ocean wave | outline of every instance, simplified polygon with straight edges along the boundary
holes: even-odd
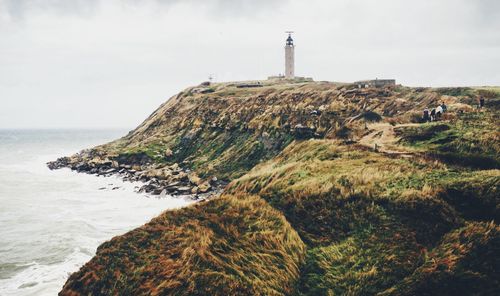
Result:
[[[8,296],[29,295],[55,295],[59,292],[67,278],[71,273],[76,271],[86,262],[91,258],[91,255],[77,247],[62,262],[55,264],[41,264],[35,261],[23,265],[27,267],[9,279],[0,280],[0,295]]]
[[[0,237],[2,241],[0,248],[0,296],[35,295],[56,295],[70,274],[76,271],[93,256],[98,245],[115,236],[126,232],[148,221],[165,210],[184,206],[193,201],[166,197],[158,199],[134,192],[138,183],[124,182],[116,176],[102,177],[77,173],[68,169],[51,171],[46,167],[45,162],[79,149],[89,147],[96,143],[103,143],[116,136],[108,135],[106,140],[102,135],[86,132],[82,134],[72,131],[61,133],[38,131],[34,132],[19,132],[19,139],[10,143],[0,142]]]

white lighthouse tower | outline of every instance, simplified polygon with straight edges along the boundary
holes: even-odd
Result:
[[[285,52],[285,78],[287,79],[291,79],[295,78],[294,63],[294,46],[295,48],[291,34],[294,33],[290,31],[288,32],[288,37],[286,41]]]

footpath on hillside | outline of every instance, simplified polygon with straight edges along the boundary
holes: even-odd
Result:
[[[395,129],[401,127],[409,127],[418,126],[421,124],[415,123],[399,124],[393,125],[389,123],[382,122],[380,123],[374,123],[367,126],[370,131],[367,135],[364,136],[357,142],[361,145],[375,150],[379,152],[390,154],[394,154],[399,155],[405,157],[411,157],[415,152],[407,147],[397,144],[400,138],[396,136]]]

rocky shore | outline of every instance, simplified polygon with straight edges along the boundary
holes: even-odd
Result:
[[[217,179],[216,175],[208,179],[202,179],[196,173],[181,167],[178,163],[171,164],[155,163],[145,155],[133,155],[133,157],[127,157],[122,155],[115,157],[108,157],[101,154],[95,150],[86,150],[69,157],[62,157],[47,163],[48,168],[52,170],[67,168],[78,172],[107,177],[116,175],[125,181],[144,183],[137,191],[160,197],[167,195],[176,196],[180,196],[194,200],[205,200],[220,194],[227,183]]]

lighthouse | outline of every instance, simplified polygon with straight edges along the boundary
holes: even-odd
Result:
[[[288,36],[286,40],[285,49],[285,73],[280,73],[279,75],[269,76],[267,80],[277,80],[275,81],[283,80],[287,80],[291,83],[302,82],[308,82],[314,80],[310,77],[295,76],[295,65],[294,50],[295,48],[294,41],[291,36],[293,32],[287,31]]]
[[[294,65],[294,44],[293,40],[291,36],[292,32],[287,32],[288,34],[288,38],[286,39],[285,52],[285,78],[288,79],[293,79],[295,78]]]

